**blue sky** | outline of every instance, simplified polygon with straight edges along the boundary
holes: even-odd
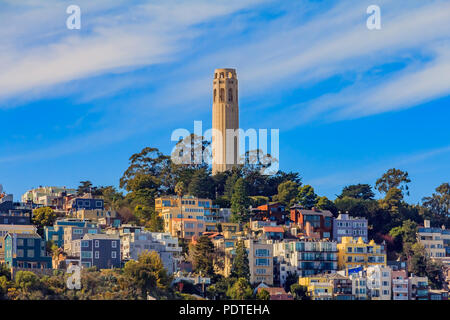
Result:
[[[329,1],[213,0],[105,1],[18,1],[2,0],[0,4],[0,123],[2,134],[0,141],[0,183],[17,198],[28,189],[42,185],[77,186],[79,181],[88,179],[97,185],[115,185],[128,165],[129,156],[147,146],[154,146],[168,155],[175,144],[170,139],[172,131],[178,128],[193,130],[194,120],[203,120],[205,130],[211,122],[211,95],[214,68],[230,67],[238,69],[241,128],[280,128],[280,170],[301,172],[304,183],[313,185],[317,193],[333,199],[345,185],[356,183],[372,183],[388,169],[394,167],[409,171],[412,180],[410,202],[416,202],[433,192],[435,187],[450,180],[450,1],[410,1]],[[370,31],[366,28],[367,7],[373,3],[381,7],[382,29]],[[73,3],[81,7],[81,30],[68,30],[66,8]]]

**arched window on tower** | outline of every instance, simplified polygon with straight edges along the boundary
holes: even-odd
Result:
[[[217,96],[217,89],[214,89],[213,97],[213,101],[216,102]]]
[[[233,97],[232,90],[231,87],[228,91],[228,101],[231,102],[233,101]]]
[[[220,98],[219,96],[220,102],[224,102],[224,98],[225,92],[223,88],[221,88],[220,91]]]

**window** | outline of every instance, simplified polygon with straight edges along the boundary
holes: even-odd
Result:
[[[85,252],[81,252],[81,258],[92,258],[92,252],[88,252],[84,251]]]
[[[220,102],[224,102],[224,100],[225,92],[223,88],[221,88],[220,91],[220,97],[219,95]]]
[[[87,241],[82,241],[81,243],[81,247],[87,248],[88,246],[89,248],[89,242]]]
[[[114,251],[112,251],[111,256],[114,260],[116,257],[116,252]]]
[[[95,251],[95,259],[99,259],[99,251]]]
[[[99,240],[95,240],[95,248],[99,248]]]
[[[228,91],[228,102],[232,102],[233,101],[233,97],[232,90],[231,87]]]
[[[27,257],[32,258],[34,257],[34,250],[30,249],[32,250],[27,250]]]
[[[17,257],[24,257],[24,253],[23,249],[18,249],[17,252]]]
[[[116,248],[117,246],[117,242],[116,241],[112,241],[112,248]]]
[[[24,240],[22,239],[18,239],[17,242],[17,246],[24,246]]]
[[[96,201],[96,207],[98,208],[102,208],[103,206],[103,205],[102,201]]]

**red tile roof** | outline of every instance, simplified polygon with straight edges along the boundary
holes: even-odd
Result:
[[[283,227],[266,226],[264,228],[263,226],[263,231],[266,232],[271,232],[284,233],[284,231]]]

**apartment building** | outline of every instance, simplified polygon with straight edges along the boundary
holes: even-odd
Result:
[[[73,246],[74,240],[78,240],[82,238],[87,234],[101,234],[101,229],[96,222],[84,221],[84,225],[80,226],[74,225],[68,225],[63,227],[64,234],[64,238],[63,249],[69,256],[74,254],[74,250]]]
[[[79,258],[79,265],[89,268],[90,267],[95,266],[99,269],[117,268],[121,268],[120,243],[120,239],[117,235],[105,234],[85,234],[82,239],[74,240],[72,242],[72,255]]]
[[[335,273],[338,268],[338,260],[336,242],[324,240],[296,239],[298,240],[287,240],[280,242],[273,243],[274,253],[274,259],[276,264],[275,271],[276,282],[283,286],[289,273],[296,273],[301,277],[305,277],[322,273]]]
[[[52,269],[52,264],[51,257],[46,255],[46,245],[44,240],[36,233],[25,234],[25,233],[17,234],[19,233],[9,233],[4,237],[5,245],[5,262],[10,267],[30,269]]]
[[[392,270],[392,300],[408,300],[409,298],[409,284],[408,275],[406,270]]]
[[[83,228],[88,222],[82,220],[70,218],[66,218],[64,219],[60,219],[55,221],[53,226],[45,226],[44,231],[45,241],[53,241],[54,244],[61,248],[64,246],[64,229],[68,227],[78,227]]]
[[[352,288],[352,280],[345,276],[341,275],[337,273],[326,273],[313,276],[299,278],[299,284],[303,286],[307,287],[307,294],[314,300],[354,300],[353,292]]]
[[[391,300],[391,283],[392,271],[389,267],[380,265],[370,266],[366,268],[367,286],[370,296],[370,300]]]
[[[427,277],[421,277],[419,276],[411,275],[408,280],[409,284],[409,300],[428,300],[429,296],[429,292],[428,279]]]
[[[295,224],[299,226],[301,230],[306,230],[308,227],[308,225],[312,227],[312,231],[319,234],[320,239],[332,239],[333,216],[331,212],[327,210],[321,210],[314,208],[310,210],[305,209],[299,205],[295,205],[290,208],[290,220]]]
[[[352,237],[355,239],[362,238],[364,242],[368,242],[368,222],[366,218],[355,217],[351,217],[348,213],[345,214],[339,214],[337,218],[333,220],[333,240],[334,240],[340,243],[343,237]]]
[[[343,237],[340,243],[337,244],[338,254],[338,265],[339,269],[347,269],[362,266],[366,267],[379,265],[386,266],[386,253],[384,245],[378,245],[372,240],[368,243],[364,242],[361,237],[356,240],[351,237]]]
[[[76,189],[61,187],[49,186],[45,186],[29,190],[22,195],[21,200],[24,203],[30,202],[44,206],[51,207],[55,209],[63,209],[64,205],[65,197],[70,195],[74,196],[77,192]]]
[[[29,204],[14,202],[13,195],[8,195],[4,193],[0,193],[0,224],[3,225],[7,224],[12,225],[28,225],[32,224],[32,213],[33,205]]]
[[[244,241],[245,245],[248,250],[249,265],[250,273],[250,282],[253,284],[264,283],[268,285],[273,285],[273,245],[264,241],[259,241],[252,239]]]
[[[442,228],[431,228],[429,219],[424,221],[424,226],[418,229],[417,238],[418,242],[424,245],[426,252],[427,256],[433,259],[443,262],[446,266],[450,267],[450,230],[446,230],[444,225]]]
[[[8,233],[23,234],[34,234],[38,231],[34,225],[26,225],[0,224],[0,262],[4,262],[5,254],[5,237]]]
[[[147,251],[149,252],[154,251],[158,253],[164,266],[170,275],[177,272],[177,264],[176,255],[181,252],[181,247],[172,247],[172,243],[168,243],[162,242],[154,237],[155,233],[152,233],[144,231],[136,230],[136,232],[130,233],[125,233],[120,236],[121,244],[121,257],[123,261],[130,260],[137,260],[142,253]]]

